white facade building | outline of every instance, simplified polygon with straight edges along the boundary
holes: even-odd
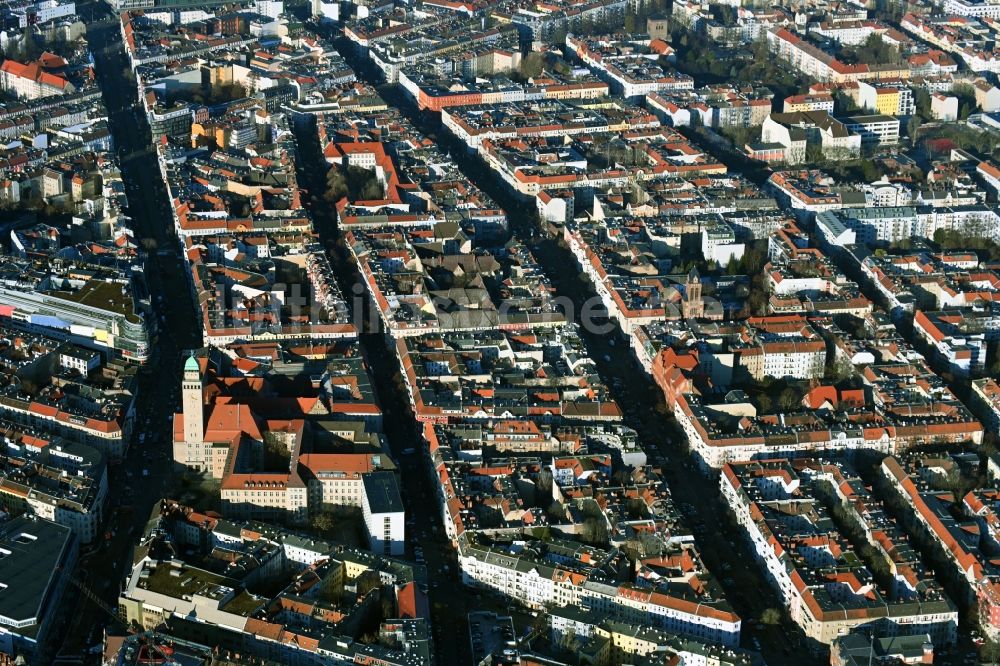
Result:
[[[364,490],[362,497],[362,511],[368,534],[370,550],[380,554],[395,556],[405,554],[405,512],[398,488],[395,475],[390,472],[376,472],[363,476]]]

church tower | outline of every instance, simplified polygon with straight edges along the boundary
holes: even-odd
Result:
[[[702,285],[699,273],[696,268],[692,268],[685,281],[684,299],[682,303],[682,316],[686,319],[698,319],[704,317],[704,304],[702,296]]]
[[[184,437],[189,461],[193,461],[201,458],[200,453],[203,446],[204,428],[204,403],[202,378],[200,368],[197,360],[192,356],[186,360],[183,371],[182,392],[182,409],[184,424]]]

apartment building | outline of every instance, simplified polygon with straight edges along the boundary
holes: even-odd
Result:
[[[395,475],[384,471],[367,474],[363,477],[363,492],[361,506],[369,540],[369,548],[374,552],[389,556],[402,556],[405,552],[405,514]]]
[[[934,474],[947,474],[956,467],[954,461],[946,457],[918,457],[908,459],[884,458],[880,468],[881,475],[890,489],[906,508],[904,524],[907,529],[931,540],[936,552],[949,564],[938,574],[962,590],[967,602],[976,606],[980,629],[993,641],[1000,635],[1000,594],[997,590],[1000,579],[1000,572],[994,560],[980,544],[996,540],[997,517],[992,508],[997,496],[997,490],[993,488],[975,489],[962,497],[936,490],[932,484]],[[981,541],[979,534],[985,535],[987,540]]]
[[[841,206],[837,209],[832,208],[817,217],[817,225],[841,226],[855,232],[857,242],[869,245],[883,245],[914,237],[933,238],[936,231],[941,229],[981,235],[992,238],[1000,234],[1000,217],[995,206],[980,204],[963,204],[958,205],[934,207],[925,205],[917,206],[867,207]]]
[[[136,368],[119,360],[102,363],[100,369],[87,375],[60,362],[65,347],[57,340],[46,335],[26,333],[17,328],[0,326],[0,339],[7,341],[7,346],[0,354],[4,361],[0,374],[5,380],[0,403],[0,417],[13,428],[39,440],[92,447],[112,461],[120,460],[127,448],[135,419]],[[38,388],[31,393],[24,391],[20,381],[12,381],[20,373],[30,373]]]
[[[784,98],[782,112],[789,113],[815,111],[824,111],[832,115],[834,108],[834,98],[832,94],[828,93],[818,93],[814,94],[795,95]]]
[[[50,61],[60,61],[64,67],[66,62],[51,54],[44,54],[44,59],[26,64],[12,59],[5,60],[0,67],[0,88],[19,98],[31,100],[74,93],[75,89],[74,85],[61,75],[49,71],[52,67]]]
[[[995,199],[1000,198],[1000,167],[989,161],[983,161],[978,165],[976,170],[977,174],[986,184],[992,192]]]
[[[711,369],[709,373],[714,381],[727,385],[739,379],[742,374],[759,382],[766,377],[780,378],[815,379],[822,376],[826,360],[826,347],[819,335],[802,315],[774,315],[774,316],[750,318],[746,323],[720,327],[718,342],[703,344],[700,352]]]
[[[43,25],[51,21],[72,17],[76,15],[76,6],[74,2],[62,0],[40,0],[36,2],[28,2],[25,6],[13,8],[13,13],[18,22],[18,27],[25,28],[30,24]]]
[[[728,225],[723,223],[707,227],[702,229],[702,241],[701,245],[702,255],[706,261],[715,262],[721,266],[726,266],[732,261],[740,259],[744,255],[745,247],[744,243],[737,243],[734,230]]]
[[[996,433],[1000,431],[1000,385],[992,378],[973,379],[971,386],[973,402],[978,414],[988,431]]]
[[[550,637],[555,645],[571,639],[579,643],[581,653],[598,655],[596,659],[611,663],[627,663],[631,660],[653,657],[657,658],[678,659],[680,663],[703,664],[716,664],[720,666],[749,666],[753,660],[752,654],[739,648],[716,645],[651,627],[627,624],[607,619],[598,613],[568,606],[551,609],[548,613]]]
[[[16,515],[23,513],[41,518],[69,528],[79,543],[88,544],[103,536],[102,529],[108,486],[105,458],[96,450],[86,445],[45,439],[8,428],[3,435],[6,445],[6,454],[0,466],[0,493],[7,511]]]
[[[617,621],[652,627],[710,642],[732,647],[738,644],[741,620],[723,601],[689,600],[656,590],[642,589],[629,585],[600,582],[599,569],[614,565],[618,558],[614,553],[602,552],[573,543],[550,542],[546,546],[515,552],[468,543],[461,549],[460,560],[464,583],[492,589],[536,609],[552,603],[557,607],[574,606],[592,610]]]
[[[958,617],[957,609],[928,574],[919,579],[925,587],[908,596],[878,586],[864,561],[856,555],[817,496],[816,483],[825,477],[838,481],[844,480],[843,471],[833,464],[790,463],[784,460],[762,460],[757,462],[726,464],[720,478],[721,491],[772,584],[779,592],[791,617],[814,643],[814,649],[824,649],[838,637],[850,631],[869,631],[884,636],[918,634],[930,634],[939,644],[951,644],[956,640]]]
[[[197,639],[240,654],[239,659],[253,658],[298,666],[369,661],[396,666],[422,666],[434,662],[425,597],[414,581],[414,570],[407,564],[369,553],[308,538],[268,523],[237,523],[216,519],[166,501],[155,523],[158,530],[145,536],[144,553],[132,566],[117,604],[124,620],[150,630],[168,626],[170,635],[189,640]],[[381,618],[377,626],[385,641],[369,645],[355,642],[352,638],[371,617]],[[398,616],[384,616],[376,609],[383,594],[390,600]],[[251,593],[264,580],[277,592],[267,597]],[[185,558],[157,558],[161,548],[185,552]]]
[[[868,449],[889,454],[930,443],[953,444],[982,442],[983,426],[923,362],[872,363],[861,372],[866,388],[859,394],[841,396],[835,401],[839,406],[832,410],[820,408],[823,401],[811,402],[802,409],[781,409],[773,413],[758,413],[757,405],[744,396],[733,395],[720,402],[682,390],[674,398],[674,413],[700,465],[717,470],[727,462],[783,456],[790,458],[863,449]],[[906,386],[918,381],[927,383],[927,394],[935,398],[929,404],[924,394],[907,391]]]
[[[890,146],[898,144],[900,123],[897,118],[887,115],[876,114],[872,115],[857,115],[844,117],[840,120],[848,131],[859,136],[861,145],[866,147],[873,146]]]
[[[566,46],[574,52],[578,58],[596,74],[609,82],[614,92],[627,99],[637,100],[651,94],[694,89],[694,80],[688,75],[664,68],[658,64],[659,57],[672,55],[672,48],[661,40],[646,40],[638,41],[631,39],[621,41],[607,37],[589,38],[567,37]]]
[[[983,0],[944,0],[942,8],[943,13],[951,15],[981,18],[987,17],[994,19],[1000,19],[1000,4]]]
[[[885,116],[909,116],[915,114],[915,105],[912,90],[902,82],[897,85],[892,85],[888,82],[874,82],[858,81],[858,88],[859,105],[863,109]]]
[[[958,98],[954,96],[948,95],[938,92],[933,92],[931,96],[930,112],[935,119],[947,122],[958,120],[959,111]]]
[[[968,314],[960,310],[927,312],[917,309],[914,314],[914,332],[933,349],[938,360],[944,363],[949,370],[960,376],[968,376],[982,372],[985,366],[987,341],[996,339],[1000,334],[1000,330],[994,327],[987,328],[986,322],[972,313]]]
[[[911,74],[909,65],[881,65],[847,64],[812,44],[805,38],[786,28],[771,28],[767,33],[767,40],[770,51],[780,58],[787,61],[803,75],[822,82],[833,82],[838,83],[868,80],[909,78]]]
[[[761,140],[764,144],[779,144],[785,148],[785,162],[791,165],[803,163],[807,160],[807,151],[810,145],[816,146],[827,159],[849,159],[860,155],[862,141],[859,135],[849,130],[846,124],[834,118],[824,111],[808,111],[789,113],[773,113],[763,122]]]

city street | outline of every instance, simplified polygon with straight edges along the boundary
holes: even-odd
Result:
[[[166,319],[155,345],[155,357],[144,373],[135,433],[148,433],[142,450],[132,445],[126,462],[113,470],[108,515],[109,542],[87,562],[89,586],[109,608],[114,608],[122,573],[118,563],[128,561],[132,543],[166,488],[170,487],[169,426],[177,398],[181,352],[200,345],[200,337],[172,233],[172,218],[144,117],[138,110],[134,81],[129,76],[117,20],[96,3],[82,6],[89,19],[88,33],[112,127],[131,207],[141,244],[152,249],[147,280],[159,313]],[[385,430],[391,451],[401,466],[404,496],[411,522],[407,527],[410,553],[419,542],[427,569],[427,589],[431,602],[439,661],[446,664],[468,662],[465,613],[484,604],[474,592],[458,584],[454,554],[443,540],[433,481],[421,456],[402,454],[420,441],[412,418],[397,418],[410,412],[407,397],[396,379],[399,365],[379,332],[365,332],[360,340],[378,386],[380,403],[387,416]],[[655,408],[659,394],[635,364],[625,344],[610,345],[607,337],[586,335],[589,350],[606,380],[623,379],[617,399],[649,445],[656,446],[675,462],[664,467],[678,505],[693,507],[688,517],[707,565],[717,573],[726,571],[728,597],[744,618],[758,618],[764,609],[777,606],[777,600],[762,580],[740,538],[707,527],[721,511],[718,502],[705,502],[704,497],[718,497],[715,481],[690,470],[681,446]],[[451,153],[466,173],[506,209],[516,234],[528,242],[563,294],[580,303],[590,295],[587,284],[579,280],[571,257],[552,240],[535,241],[538,232],[534,210],[502,189],[478,161],[452,145]],[[316,196],[323,191],[325,166],[319,158],[312,119],[306,118],[296,128],[300,146],[301,184]],[[745,624],[746,647],[758,640],[769,663],[800,663],[788,638],[789,627],[750,628]],[[348,294],[356,276],[344,250],[336,245],[335,221],[325,207],[314,207],[317,229],[333,253],[342,290]],[[387,99],[409,113],[418,127],[447,148],[452,143],[425,114],[418,114],[395,89],[382,88]],[[95,630],[89,622],[76,622],[68,633],[63,652],[71,655]],[[103,612],[88,608],[94,603],[82,597],[76,617],[97,618],[100,625],[111,621]],[[443,635],[441,627],[455,628]]]
[[[626,415],[626,420],[638,430],[649,454],[658,451],[671,462],[662,466],[677,505],[691,507],[686,516],[706,565],[718,577],[727,597],[744,620],[743,647],[759,649],[769,664],[801,665],[812,657],[804,650],[801,630],[787,619],[780,625],[765,626],[757,622],[765,609],[783,607],[776,593],[765,580],[741,534],[726,523],[720,524],[719,517],[725,515],[716,477],[707,477],[697,472],[687,455],[682,435],[673,418],[656,410],[662,399],[660,391],[638,365],[620,333],[610,336],[582,331],[590,356],[596,362],[602,378],[611,386],[617,377],[620,388],[612,391]],[[553,239],[540,239],[538,219],[533,205],[520,199],[499,182],[484,163],[442,129],[438,115],[419,111],[397,86],[381,85],[378,91],[389,104],[400,109],[418,129],[449,153],[468,177],[502,206],[507,213],[514,234],[529,246],[557,289],[558,295],[572,298],[577,313],[582,312],[582,305],[592,294],[589,284],[581,280],[574,258]],[[376,85],[379,79],[370,66],[357,60],[345,47],[342,52],[360,77]]]
[[[79,568],[81,581],[101,600],[104,609],[80,594],[67,628],[61,654],[72,658],[99,635],[98,629],[113,622],[107,611],[117,608],[117,598],[134,543],[171,481],[171,418],[178,401],[181,351],[200,346],[200,337],[180,262],[176,255],[170,207],[155,155],[150,146],[148,125],[138,105],[135,84],[127,75],[128,65],[117,19],[105,3],[91,2],[76,5],[88,28],[88,40],[94,56],[98,79],[109,114],[114,144],[119,155],[134,231],[140,246],[149,249],[146,278],[161,328],[151,346],[152,358],[140,374],[135,424],[126,460],[110,468],[109,489],[105,534],[110,537],[96,551],[83,559]],[[140,447],[137,439],[142,432],[147,436]],[[170,250],[163,255],[157,254],[157,248]]]
[[[3,135],[0,413],[5,444],[0,662],[72,666],[120,664],[402,665],[721,663],[741,666],[888,663],[981,664],[1000,655],[1000,444],[1000,79],[1000,0],[902,6],[779,3],[747,8],[666,0],[482,4],[144,0],[17,0],[1,4],[0,131]]]
[[[416,453],[404,454],[407,449],[420,450],[421,437],[411,413],[408,398],[398,379],[399,363],[380,331],[364,331],[360,337],[360,343],[372,373],[378,400],[384,415],[384,430],[392,456],[398,462],[402,479],[402,494],[408,518],[406,529],[408,555],[413,559],[415,543],[421,546],[427,572],[427,591],[430,600],[438,661],[442,664],[462,664],[470,661],[469,645],[466,639],[466,612],[473,607],[468,603],[472,593],[457,582],[457,566],[453,551],[445,542],[436,496],[436,488],[425,458]],[[295,131],[299,151],[298,160],[300,185],[314,196],[322,194],[328,167],[321,157],[314,118],[304,117],[297,120]],[[337,244],[336,222],[329,207],[314,204],[311,208],[315,226],[331,255],[331,260],[343,293],[350,294],[357,277],[346,250]],[[370,321],[369,302],[363,299],[363,319],[355,315],[355,321]],[[443,632],[443,627],[454,628]]]

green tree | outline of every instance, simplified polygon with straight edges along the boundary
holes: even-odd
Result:
[[[374,570],[368,569],[360,574],[355,580],[355,586],[358,597],[363,597],[372,591],[380,589],[381,583],[379,575]]]
[[[901,61],[901,54],[899,49],[882,40],[881,36],[877,34],[871,34],[862,45],[844,48],[840,54],[840,59],[849,64],[859,63],[871,65],[882,64],[893,64]]]
[[[988,639],[980,649],[980,657],[984,660],[994,663],[1000,660],[1000,643]]]
[[[826,365],[824,376],[825,379],[835,382],[839,382],[847,379],[853,376],[854,372],[854,367],[850,360],[846,355],[838,358],[834,361]]]
[[[761,623],[767,625],[779,625],[782,619],[782,614],[780,609],[772,607],[763,610],[760,619]]]
[[[587,543],[598,545],[606,545],[608,540],[608,532],[606,520],[602,517],[589,516],[583,520],[580,533],[581,540]]]
[[[559,641],[558,647],[565,652],[575,655],[579,651],[580,643],[575,632],[572,628],[563,633]]]
[[[862,178],[869,183],[879,179],[884,174],[876,163],[871,160],[863,160],[860,165]]]
[[[810,164],[816,164],[824,161],[825,157],[823,151],[822,144],[815,142],[807,143],[805,161]]]
[[[551,522],[556,523],[563,523],[566,519],[566,510],[562,503],[554,499],[549,505],[546,512]]]
[[[635,33],[636,23],[636,16],[630,8],[626,13],[624,20],[624,29],[626,33],[631,34]]]
[[[520,74],[526,79],[537,77],[541,75],[544,65],[544,58],[542,54],[537,52],[532,51],[522,58],[520,68]]]
[[[607,519],[599,504],[594,499],[586,499],[579,506],[580,513],[584,516],[581,527],[580,538],[584,541],[593,544],[603,545],[607,543],[608,537],[608,530]]]
[[[326,189],[323,196],[328,203],[335,203],[347,195],[348,192],[346,179],[344,175],[336,165],[328,171],[326,179]]]
[[[989,375],[995,378],[1000,376],[1000,353],[997,353],[992,360],[989,366],[989,370],[988,371]]]
[[[924,120],[932,120],[931,107],[931,99],[929,91],[925,88],[918,87],[914,89],[914,103],[917,114]]]
[[[288,471],[291,459],[291,454],[286,443],[279,438],[272,436],[265,436],[264,445],[261,458],[261,464],[264,469],[272,471]]]
[[[335,522],[333,515],[329,512],[324,511],[313,516],[310,521],[312,529],[322,536],[326,536],[333,529]]]

